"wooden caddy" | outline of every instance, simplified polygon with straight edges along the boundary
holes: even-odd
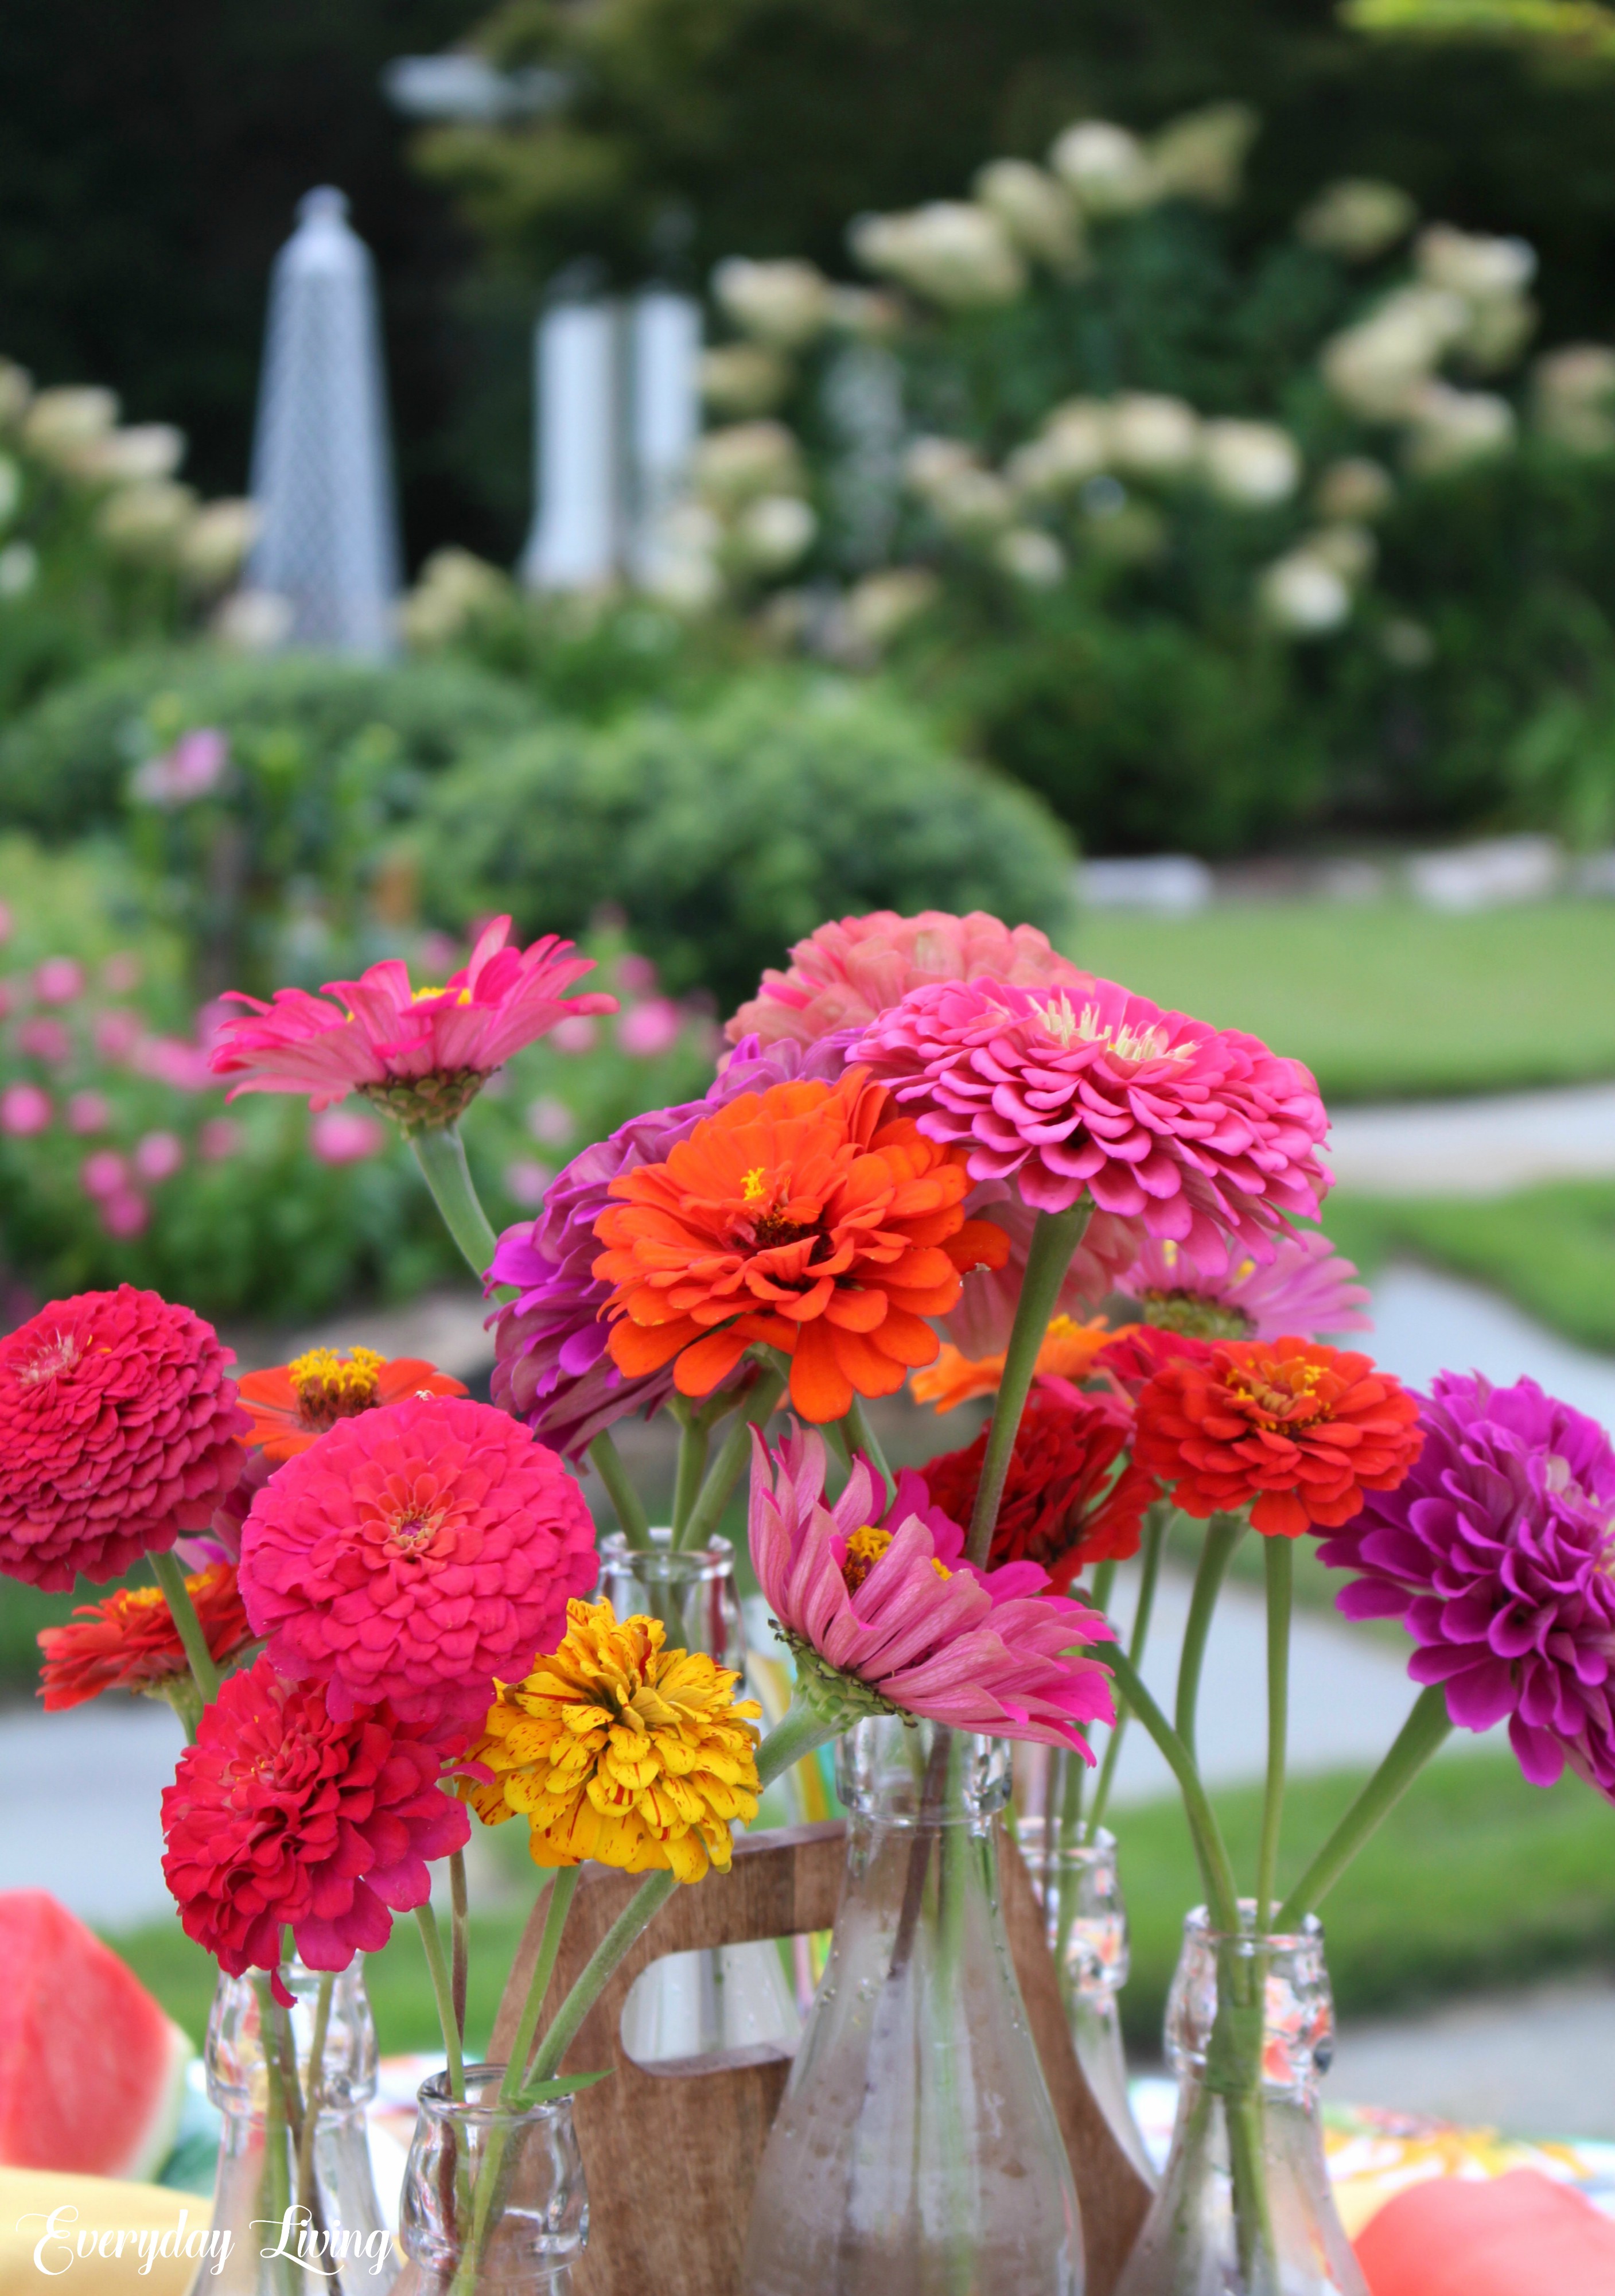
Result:
[[[832,1927],[843,1874],[845,1827],[839,1822],[748,1834],[735,1841],[732,1873],[680,1890],[619,1966],[580,2027],[562,2070],[613,2069],[613,2077],[578,2095],[573,2111],[591,2192],[589,2244],[573,2276],[578,2296],[737,2296],[750,2205],[764,2144],[790,2070],[789,2060],[765,2047],[641,2068],[625,2054],[620,2038],[621,2012],[634,1979],[654,1960],[671,1953],[789,1936]],[[1004,1918],[1016,1973],[1079,2196],[1086,2250],[1087,2296],[1110,2296],[1149,2204],[1149,2191],[1113,2136],[1083,2077],[1070,2039],[1039,1906],[1020,1851],[1001,1829],[1000,1873]],[[595,1947],[637,1889],[641,1879],[593,1864],[584,1866],[540,2024],[547,2023]],[[494,2030],[492,2061],[508,2054],[542,1935],[545,1898],[529,1919]],[[683,2079],[701,2083],[685,2106],[667,2085]]]

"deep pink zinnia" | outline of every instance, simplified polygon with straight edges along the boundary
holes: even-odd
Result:
[[[163,1870],[186,1934],[216,1956],[223,1972],[238,1976],[253,1967],[279,1972],[282,1927],[289,1924],[303,1962],[318,1971],[345,1969],[357,1952],[379,1950],[391,1933],[391,1914],[424,1904],[431,1888],[427,1862],[463,1848],[470,1833],[465,1805],[441,1790],[444,1744],[397,1718],[388,1706],[361,1707],[339,1722],[329,1711],[324,1688],[288,1682],[262,1655],[251,1668],[230,1677],[201,1718],[196,1742],[181,1755],[174,1782],[162,1792]],[[276,1973],[276,1997],[291,2000]]]
[[[359,980],[326,983],[324,995],[340,999],[337,1006],[299,988],[278,989],[271,1005],[236,991],[229,998],[248,1009],[224,1021],[208,1065],[215,1074],[238,1078],[228,1096],[250,1090],[306,1094],[317,1111],[357,1089],[410,1130],[450,1122],[468,1105],[491,1071],[566,1017],[617,1011],[617,999],[601,992],[570,997],[565,992],[594,962],[576,953],[571,943],[548,935],[522,951],[506,946],[512,919],[496,918],[480,934],[468,966],[452,974],[446,987],[412,990],[405,964],[391,959],[368,968]]]
[[[794,1434],[774,1454],[754,1431],[750,1522],[750,1553],[761,1590],[797,1657],[799,1685],[828,1712],[906,1711],[957,1729],[1070,1746],[1093,1759],[1078,1725],[1115,1719],[1109,1670],[1074,1646],[1111,1638],[1101,1614],[1046,1592],[1048,1574],[1031,1562],[1011,1562],[984,1573],[964,1561],[964,1532],[932,1505],[919,1476],[903,1474],[889,1510],[881,1510],[872,1470],[861,1455],[835,1506],[824,1505],[825,1448],[817,1433]]]
[[[0,1341],[0,1571],[50,1591],[66,1591],[78,1573],[101,1582],[119,1576],[143,1554],[168,1550],[180,1532],[202,1529],[238,1477],[245,1456],[240,1439],[250,1425],[226,1371],[235,1356],[191,1309],[125,1285],[49,1304]]]
[[[986,912],[962,916],[930,910],[911,917],[882,910],[825,923],[791,948],[788,970],[765,972],[758,996],[742,1006],[726,1026],[731,1043],[754,1033],[763,1047],[784,1038],[806,1045],[840,1030],[863,1028],[921,985],[984,979],[1028,988],[1064,987],[1074,996],[1091,994],[1094,980],[1053,949],[1042,931],[1028,924],[1010,928]]]
[[[1246,1254],[1228,1253],[1222,1272],[1204,1273],[1191,1254],[1168,1239],[1147,1238],[1117,1287],[1136,1303],[1145,1320],[1209,1338],[1272,1340],[1286,1336],[1312,1338],[1373,1328],[1367,1290],[1357,1280],[1358,1270],[1317,1230],[1281,1232],[1275,1239],[1272,1259],[1265,1264]]]
[[[889,1085],[930,1138],[969,1144],[972,1178],[1013,1180],[1023,1201],[1040,1212],[1065,1210],[1086,1193],[1100,1210],[1141,1219],[1146,1231],[1185,1245],[1205,1268],[1222,1267],[1234,1242],[1261,1259],[1272,1256],[1271,1232],[1294,1216],[1313,1217],[1332,1178],[1316,1157],[1328,1121],[1311,1072],[1242,1032],[1215,1029],[1102,980],[1077,996],[983,981],[920,988],[873,1023],[848,1053]]]
[[[1556,1783],[1567,1763],[1609,1800],[1615,1801],[1615,1452],[1599,1424],[1524,1379],[1499,1390],[1480,1376],[1440,1373],[1422,1408],[1422,1453],[1397,1489],[1369,1494],[1361,1512],[1319,1548],[1324,1563],[1362,1573],[1335,1598],[1348,1617],[1398,1617],[1419,1645],[1408,1665],[1415,1682],[1444,1685],[1448,1716],[1456,1726],[1482,1732],[1507,1717],[1512,1745],[1528,1780],[1544,1787]]]
[[[495,1677],[521,1679],[540,1653],[553,1651],[564,1630],[568,1598],[587,1595],[598,1575],[591,1516],[576,1482],[556,1456],[502,1411],[462,1398],[416,1397],[337,1423],[307,1449],[284,1463],[257,1495],[242,1532],[240,1585],[250,1619],[277,1667],[292,1678],[326,1681],[332,1716],[342,1720],[359,1706],[388,1701],[402,1718],[430,1723],[478,1719],[492,1698]]]

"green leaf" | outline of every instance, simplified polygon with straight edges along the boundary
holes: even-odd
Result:
[[[537,2082],[523,2091],[517,2101],[517,2110],[522,2110],[578,2093],[611,2076],[614,2067],[569,2076],[557,2076]]]

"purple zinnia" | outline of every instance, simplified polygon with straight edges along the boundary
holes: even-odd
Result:
[[[596,1434],[632,1411],[657,1409],[675,1390],[674,1364],[644,1378],[625,1379],[606,1352],[609,1326],[600,1316],[613,1288],[591,1273],[602,1249],[593,1223],[610,1201],[611,1182],[642,1164],[659,1163],[705,1119],[743,1095],[802,1077],[832,1081],[841,1074],[850,1032],[843,1031],[805,1047],[787,1038],[762,1049],[755,1037],[742,1040],[703,1099],[638,1115],[575,1158],[549,1187],[538,1218],[504,1231],[488,1274],[487,1285],[515,1284],[520,1296],[499,1310],[496,1321],[496,1359],[491,1390],[494,1401],[528,1423],[541,1443],[568,1456],[580,1457]]]
[[[1394,1491],[1371,1495],[1359,1516],[1320,1547],[1324,1562],[1364,1573],[1336,1597],[1348,1617],[1399,1617],[1420,1644],[1408,1667],[1414,1681],[1443,1685],[1452,1723],[1479,1732],[1509,1718],[1511,1742],[1527,1779],[1544,1787],[1558,1781],[1566,1762],[1601,1793],[1615,1802],[1615,1708],[1611,1701],[1615,1636],[1615,1452],[1597,1423],[1547,1395],[1529,1378],[1499,1390],[1480,1376],[1440,1374],[1421,1413],[1425,1447],[1408,1476]]]

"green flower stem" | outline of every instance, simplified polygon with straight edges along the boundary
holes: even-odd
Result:
[[[321,1975],[317,1989],[308,2060],[307,2079],[297,2162],[297,2197],[299,2205],[313,2211],[314,2144],[319,2112],[324,2098],[324,2055],[334,1980],[332,1972]]]
[[[652,1545],[648,1519],[644,1506],[635,1488],[609,1430],[603,1430],[588,1445],[588,1458],[599,1472],[618,1515],[619,1521],[631,1547],[647,1548]]]
[[[1196,1712],[1204,1656],[1217,1596],[1234,1554],[1247,1527],[1243,1516],[1217,1515],[1209,1521],[1195,1578],[1181,1652],[1175,1711],[1176,1730],[1193,1761],[1196,1755]]]
[[[1159,1502],[1147,1510],[1143,1529],[1139,1590],[1128,1647],[1128,1659],[1135,1670],[1141,1670],[1151,1625],[1167,1530],[1172,1512],[1169,1503]],[[1089,1839],[1095,1838],[1104,1818],[1113,1785],[1130,1711],[1126,1697],[1118,1697],[1117,1716],[1100,1770],[1087,1829]]]
[[[451,1852],[448,1861],[451,1897],[451,1996],[455,2025],[463,2047],[469,1972],[469,1904],[463,1849]]]
[[[1086,1196],[1064,1212],[1039,1212],[1033,1232],[1020,1297],[991,1423],[966,1551],[966,1560],[985,1568],[1019,1426],[1040,1350],[1066,1274],[1089,1219],[1092,1206]]]
[[[564,1926],[578,1882],[578,1866],[558,1868],[553,1877],[544,1931],[517,2032],[501,2084],[499,2101],[502,2106],[513,2106],[525,2082],[525,2069],[531,2052],[539,2016],[559,1950]]]
[[[566,2052],[583,2021],[617,1967],[679,1884],[670,1869],[651,1874],[603,1939],[562,2005],[538,2047],[523,2094],[557,2073]],[[765,1788],[784,1771],[838,1733],[836,1724],[824,1721],[799,1698],[758,1750],[758,1784]],[[512,2051],[512,2064],[520,2061]]]
[[[710,1443],[710,1423],[682,1397],[674,1398],[668,1406],[681,1428],[670,1537],[675,1548],[679,1545],[682,1532],[699,1492],[705,1472]]]
[[[765,1364],[749,1396],[743,1414],[726,1438],[683,1526],[683,1536],[673,1542],[676,1548],[700,1549],[712,1538],[734,1489],[750,1458],[751,1429],[766,1423],[784,1390],[789,1376],[789,1365]]]
[[[1082,1831],[1082,1810],[1088,1766],[1086,1758],[1073,1749],[1055,1755],[1055,1775],[1060,1784],[1061,1798],[1058,1840],[1060,1850],[1068,1850],[1078,1841]],[[1108,1613],[1118,1565],[1109,1559],[1097,1566],[1089,1593],[1091,1606],[1103,1614]],[[1055,1841],[1047,1838],[1045,1850],[1050,1854],[1050,1873],[1054,1870],[1052,1857]],[[1062,1876],[1062,1900],[1070,1893],[1066,1884],[1070,1877]],[[1062,1920],[1061,1934],[1063,1940],[1066,1926]],[[1045,1817],[1045,1837],[1049,1821]]]
[[[221,1679],[185,1584],[184,1573],[172,1552],[151,1553],[148,1558],[185,1652],[192,1674],[205,1706],[217,1698]]]
[[[480,1283],[495,1255],[497,1239],[485,1215],[470,1175],[463,1144],[457,1124],[451,1123],[417,1132],[409,1139],[413,1153],[447,1228]],[[502,1296],[514,1296],[508,1288]]]
[[[1107,1659],[1133,1712],[1137,1716],[1177,1777],[1206,1890],[1208,1906],[1215,1928],[1229,1935],[1238,1933],[1237,1889],[1218,1824],[1191,1753],[1166,1719],[1119,1645],[1111,1645]]]
[[[855,1391],[850,1406],[842,1423],[849,1456],[862,1451],[883,1481],[888,1508],[895,1496],[896,1481],[880,1443],[869,1421],[863,1398]]]
[[[451,1981],[433,1907],[429,1898],[415,1910],[435,1997],[445,2048],[451,2095],[455,2102],[464,2103],[465,2094],[463,2046],[454,2013]]]
[[[1275,1897],[1286,1767],[1291,1629],[1293,1596],[1293,1545],[1287,1538],[1269,1537],[1264,1542],[1267,1603],[1267,1755],[1256,1897],[1256,1930],[1266,1935]]]
[[[267,2079],[265,2085],[264,2132],[260,2194],[266,2224],[280,2224],[292,2200],[287,2147],[289,2126],[284,2076],[280,2061],[273,1998],[267,1974],[254,1979],[258,1999],[260,2040],[264,2049]],[[278,2260],[273,2267],[272,2284],[293,2291],[300,2276],[294,2261]]]
[[[1313,1912],[1449,1734],[1453,1726],[1447,1714],[1444,1685],[1438,1684],[1423,1688],[1394,1744],[1274,1917],[1274,1934],[1291,1932],[1307,1914]]]

